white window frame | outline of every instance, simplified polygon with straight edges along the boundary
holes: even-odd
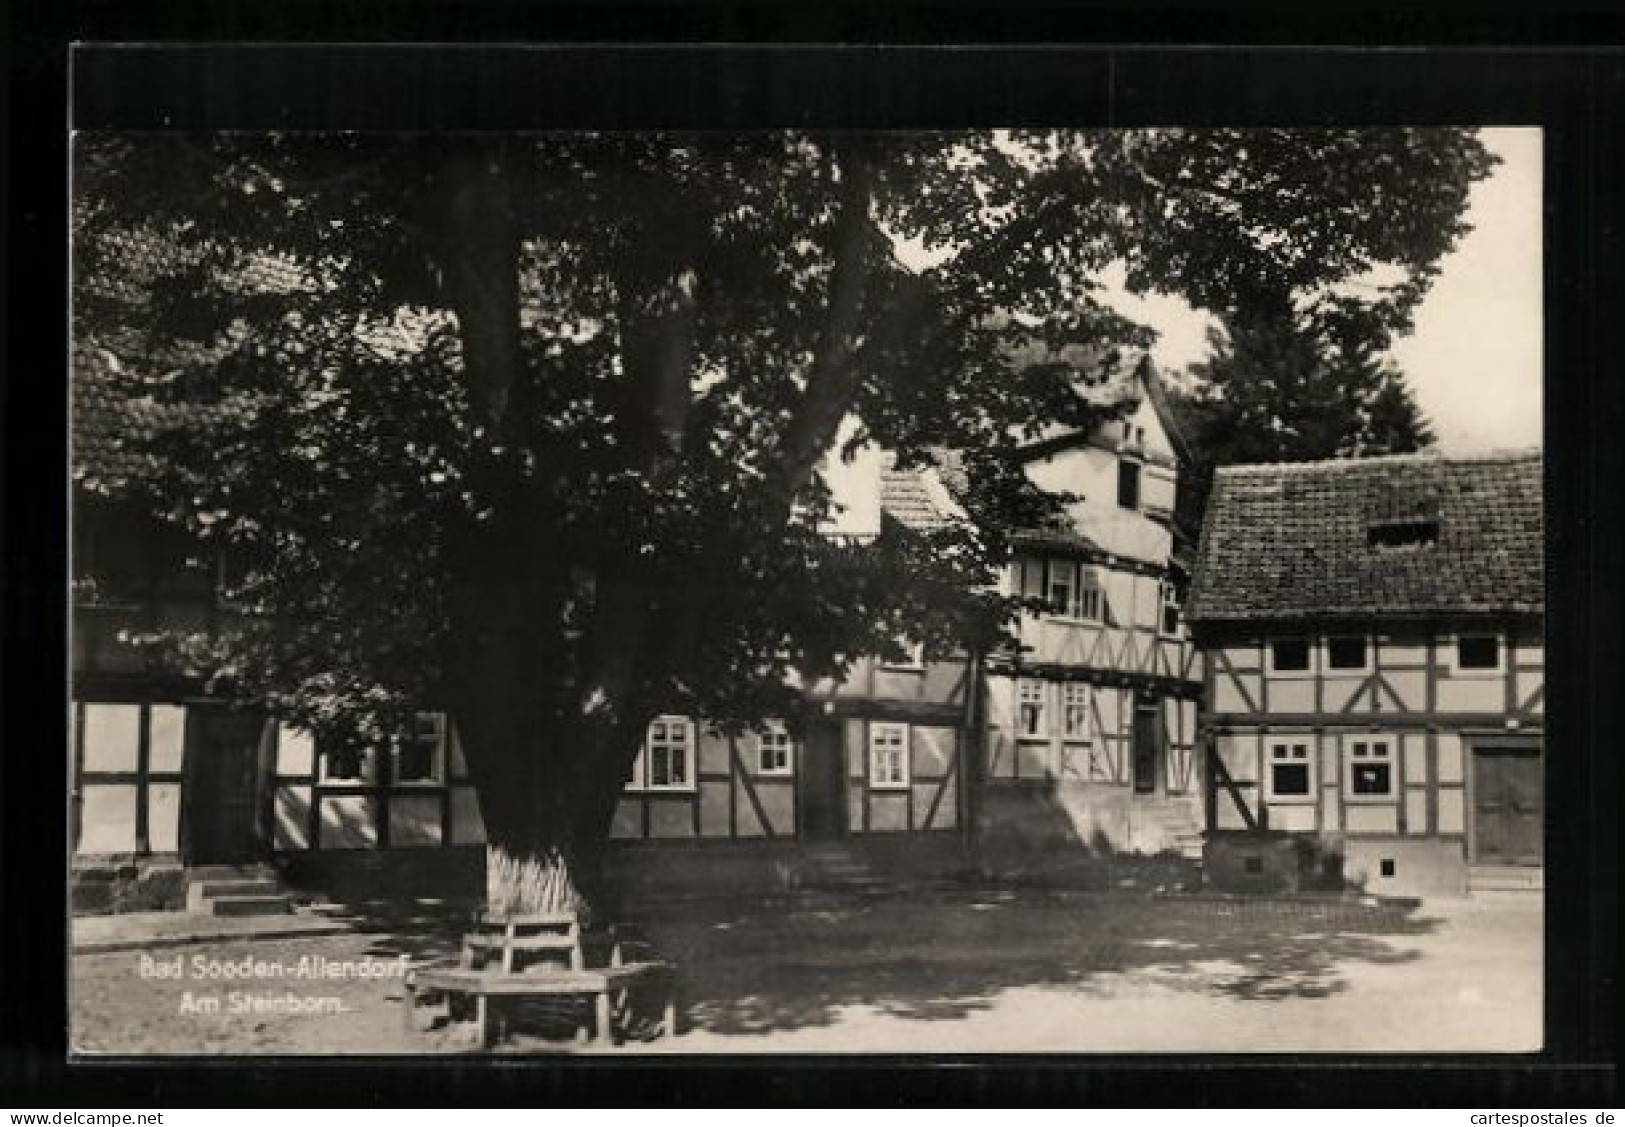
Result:
[[[795,758],[795,742],[784,724],[779,721],[768,721],[765,730],[757,734],[756,774],[767,776],[787,776],[793,774]],[[769,752],[782,753],[782,762],[769,763]],[[775,759],[781,758],[777,753]]]
[[[885,791],[908,790],[911,785],[910,762],[910,725],[906,723],[871,721],[868,730],[868,784],[871,790]],[[895,754],[895,772],[886,767],[882,757]]]
[[[688,717],[663,713],[651,720],[639,750],[632,777],[624,789],[652,793],[692,793],[696,791],[697,745],[695,725]],[[652,780],[653,731],[656,724],[669,726],[676,725],[684,734],[681,745],[685,751],[685,780],[675,783],[669,782],[657,783]]]
[[[379,748],[372,745],[361,748],[361,764],[359,776],[336,776],[330,773],[331,748],[323,746],[323,741],[316,739],[314,745],[317,785],[325,787],[347,787],[359,789],[374,786],[377,781],[378,760]]]
[[[1106,598],[1105,587],[1100,568],[1090,564],[1080,564],[1076,607],[1072,618],[1077,621],[1100,623],[1106,621]]]
[[[1505,675],[1507,646],[1505,635],[1499,631],[1461,631],[1448,636],[1444,647],[1446,668],[1451,675],[1466,678],[1474,677],[1497,678]],[[1460,642],[1468,638],[1493,638],[1496,643],[1496,664],[1492,667],[1463,667],[1460,662]]]
[[[1346,802],[1360,804],[1391,804],[1397,801],[1400,790],[1399,740],[1396,735],[1385,733],[1354,734],[1343,737],[1342,785]],[[1382,794],[1357,793],[1354,785],[1355,765],[1361,763],[1384,763],[1388,769],[1388,790]],[[1365,753],[1357,757],[1356,752],[1361,750]],[[1380,749],[1382,755],[1373,754]]]
[[[1374,667],[1376,640],[1373,636],[1351,633],[1341,633],[1326,636],[1324,640],[1324,670],[1327,676],[1345,676],[1371,673]],[[1359,640],[1363,642],[1363,661],[1359,666],[1341,667],[1334,666],[1332,662],[1332,642],[1345,640]]]
[[[1296,734],[1285,737],[1273,734],[1265,738],[1264,753],[1264,796],[1267,802],[1279,804],[1312,804],[1316,802],[1319,782],[1318,751],[1314,737],[1308,734]],[[1289,765],[1301,763],[1307,768],[1307,783],[1305,793],[1281,793],[1276,790],[1274,768],[1277,762]],[[1285,750],[1287,756],[1278,756],[1278,752]]]
[[[1177,587],[1170,579],[1160,579],[1159,584],[1159,600],[1157,620],[1157,629],[1159,637],[1173,639],[1178,638],[1183,624],[1183,609],[1178,598]],[[1167,627],[1167,613],[1171,608],[1176,616],[1174,627],[1171,631]]]
[[[1071,744],[1086,745],[1092,741],[1089,733],[1093,699],[1092,686],[1085,682],[1064,682],[1061,687],[1061,730],[1064,741]],[[1081,723],[1078,731],[1072,731],[1073,709],[1080,709]]]
[[[1120,455],[1118,461],[1116,492],[1117,507],[1121,510],[1131,512],[1143,511],[1145,504],[1145,464],[1142,458],[1126,455]],[[1125,469],[1129,466],[1134,466],[1134,505],[1123,504],[1123,485]]]
[[[1072,622],[1103,622],[1105,618],[1105,590],[1099,568],[1092,564],[1073,559],[1058,557],[1044,557],[1039,560],[1043,568],[1043,597],[1047,605],[1046,617]],[[1056,569],[1065,569],[1064,584],[1067,593],[1064,599],[1055,599],[1056,584],[1053,577]]]
[[[1267,673],[1273,677],[1308,679],[1317,675],[1319,647],[1316,638],[1291,635],[1266,638],[1264,642],[1264,657]],[[1306,669],[1281,669],[1276,666],[1275,655],[1275,645],[1279,642],[1296,642],[1301,641],[1306,645],[1308,657]]]
[[[881,668],[913,672],[919,672],[925,670],[924,649],[923,642],[905,640],[901,642],[906,652],[906,656],[902,660],[890,659],[881,659],[879,663]]]
[[[1045,563],[1045,598],[1050,607],[1049,612],[1052,617],[1071,619],[1078,616],[1080,588],[1079,579],[1079,569],[1075,561],[1047,559]],[[1058,587],[1066,592],[1057,598]],[[1057,573],[1062,575],[1061,582],[1057,582]]]
[[[409,788],[440,787],[445,785],[447,771],[448,723],[446,715],[440,712],[423,712],[414,717],[416,723],[428,722],[430,731],[417,738],[432,738],[435,742],[431,763],[431,775],[427,778],[402,780],[399,771],[401,754],[403,750],[400,741],[392,741],[388,749],[390,764],[389,783],[391,787]]]
[[[1030,678],[1017,678],[1015,694],[1016,706],[1015,715],[1017,738],[1023,740],[1047,740],[1052,733],[1051,719],[1048,707],[1049,701],[1048,683],[1040,679]],[[1026,722],[1026,708],[1035,703],[1036,707],[1037,730],[1029,731]]]

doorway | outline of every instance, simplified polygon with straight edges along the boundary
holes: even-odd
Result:
[[[805,728],[799,776],[799,803],[798,818],[802,836],[808,840],[832,840],[846,837],[848,826],[847,786],[841,724],[829,722],[814,722]]]
[[[263,717],[222,708],[194,707],[188,709],[185,787],[186,793],[187,861],[192,864],[243,864],[259,858],[259,755]]]
[[[1161,713],[1157,703],[1137,703],[1134,713],[1132,736],[1132,780],[1134,794],[1148,795],[1157,793],[1160,789],[1159,778],[1163,758],[1161,744]]]
[[[1543,785],[1539,745],[1496,745],[1473,748],[1472,848],[1475,863],[1495,865],[1539,866],[1543,858]]]

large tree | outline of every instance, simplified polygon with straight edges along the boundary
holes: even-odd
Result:
[[[1074,358],[1146,342],[1146,333],[1105,306],[1095,280],[1110,262],[1126,262],[1131,289],[1173,292],[1216,312],[1284,292],[1327,331],[1399,332],[1461,226],[1468,188],[1493,162],[1474,135],[1459,131],[1164,131],[1067,133],[400,136],[81,136],[75,150],[76,331],[123,394],[212,404],[164,440],[147,480],[81,481],[83,488],[132,495],[240,561],[235,628],[174,641],[176,658],[223,690],[255,696],[332,739],[382,739],[428,698],[453,713],[487,826],[494,907],[592,900],[614,805],[652,715],[671,710],[738,724],[795,712],[796,686],[913,638],[938,649],[991,645],[1011,608],[986,591],[1002,550],[998,530],[1033,503],[1000,455],[1047,424],[1095,422]],[[824,468],[843,434],[887,447],[906,465],[945,447],[968,456],[972,527],[838,545],[819,532],[830,505]],[[1351,302],[1334,283],[1385,267],[1393,282]]]

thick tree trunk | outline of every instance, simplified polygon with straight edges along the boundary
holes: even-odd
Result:
[[[534,716],[503,731],[475,715],[458,727],[479,797],[487,836],[487,910],[500,914],[575,910],[594,918],[612,916],[616,908],[604,869],[611,819],[638,742],[623,736],[612,744],[610,732],[593,732],[557,717]]]
[[[535,438],[530,381],[538,377],[523,367],[519,345],[517,186],[506,171],[502,146],[471,142],[444,168],[440,244],[447,294],[458,321],[473,420],[485,436],[465,476],[477,506],[450,515],[444,548],[448,596],[447,687],[485,823],[488,843],[487,901],[491,911],[605,910],[608,893],[603,868],[613,813],[649,717],[640,702],[650,681],[646,641],[655,607],[637,554],[609,544],[572,558],[549,539],[545,494],[503,452],[526,448]],[[621,327],[631,395],[618,422],[637,467],[658,481],[681,455],[686,420],[694,315],[694,276],[681,262],[659,264],[652,277],[625,288]],[[593,575],[589,628],[571,637],[562,626],[578,599],[580,570]]]

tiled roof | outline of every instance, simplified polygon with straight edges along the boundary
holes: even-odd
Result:
[[[187,369],[206,368],[243,341],[243,326],[229,327],[210,344],[157,338],[149,329],[152,287],[166,272],[196,268],[204,260],[201,252],[151,231],[136,229],[105,235],[99,267],[74,277],[76,300],[96,304],[96,311],[77,332],[72,355],[72,472],[76,482],[93,489],[148,476],[157,468],[157,459],[143,448],[164,431],[206,427],[240,416],[247,401],[179,393],[175,377]],[[322,284],[290,257],[256,252],[213,274],[222,292],[265,295],[314,294]],[[363,322],[356,330],[358,341],[382,358],[396,359],[416,354],[447,315],[433,310],[403,307],[392,317]]]
[[[1423,454],[1325,462],[1222,467],[1217,472],[1207,508],[1187,614],[1196,623],[1344,617],[1376,618],[1540,613],[1544,607],[1543,561],[1542,457],[1535,451],[1454,458]]]
[[[1094,540],[1075,528],[1053,529],[1020,529],[1011,531],[1007,537],[1012,545],[1034,549],[1045,549],[1086,554],[1092,556],[1104,553],[1104,549]]]
[[[117,483],[150,478],[158,468],[158,459],[148,449],[151,440],[167,432],[207,426],[227,421],[244,410],[244,402],[231,400],[212,402],[167,402],[149,393],[141,393],[114,351],[88,341],[78,341],[73,349],[71,464],[73,480],[94,491]]]
[[[962,518],[963,514],[940,481],[934,478],[932,470],[919,468],[899,470],[887,462],[880,473],[881,511],[911,531],[930,531],[945,527]]]

